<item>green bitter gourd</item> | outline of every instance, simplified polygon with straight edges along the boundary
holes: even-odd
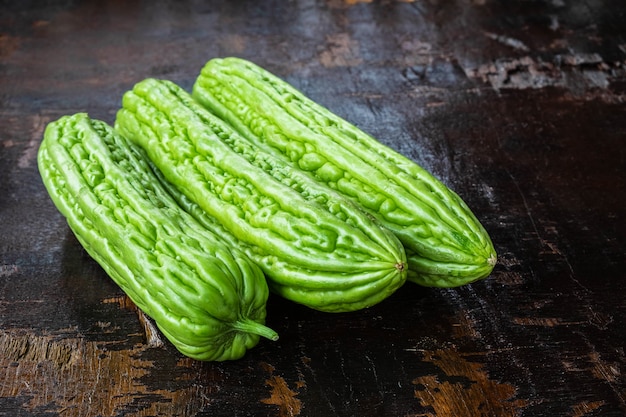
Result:
[[[197,103],[180,87],[166,80],[145,79],[124,95],[122,107],[117,115],[115,126],[121,133],[144,148],[152,161],[171,185],[218,223],[214,230],[235,246],[240,248],[264,270],[271,290],[286,298],[318,310],[333,312],[352,311],[371,306],[385,299],[399,288],[406,280],[406,254],[398,239],[348,200],[314,180],[308,175],[260,150],[242,138],[228,126]]]
[[[140,309],[155,321],[156,325],[180,352],[194,359],[219,361],[238,359],[259,342],[260,336],[275,340],[279,336],[264,325],[269,291],[262,271],[243,254],[233,249],[199,224],[195,219],[180,207],[161,185],[142,150],[118,134],[106,123],[92,119],[83,112],[52,121],[47,127],[38,154],[38,165],[43,182],[52,200],[81,244]]]
[[[489,235],[462,199],[428,172],[410,160],[308,98],[289,84],[262,68],[246,60],[231,57],[223,59],[213,59],[206,63],[193,87],[193,96],[209,110],[227,122],[244,137],[257,146],[314,175],[317,180],[326,184],[356,202],[396,234],[405,246],[409,265],[408,280],[425,286],[456,287],[488,276],[496,263],[496,253]]]

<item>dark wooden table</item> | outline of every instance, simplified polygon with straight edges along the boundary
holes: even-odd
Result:
[[[621,0],[553,1],[438,0],[168,1],[49,1],[0,2],[0,416],[540,416],[601,417],[626,415],[626,271],[626,4]],[[122,292],[84,252],[47,196],[36,167],[36,154],[45,124],[63,115],[86,111],[93,117],[112,122],[123,92],[145,77],[167,78],[189,89],[203,64],[211,58],[232,55],[250,59],[281,76],[313,98],[429,169],[466,200],[492,235],[500,260],[490,278],[458,289],[432,289],[407,284],[385,302],[364,311],[334,315],[316,312],[272,296],[268,304],[268,323],[282,336],[278,342],[263,341],[240,361],[204,364],[184,358],[166,343],[160,347],[149,341],[139,316]]]

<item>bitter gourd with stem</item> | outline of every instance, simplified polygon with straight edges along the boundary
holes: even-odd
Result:
[[[121,133],[144,148],[152,161],[171,185],[218,223],[214,230],[245,253],[264,270],[271,290],[288,299],[321,311],[338,312],[353,311],[371,306],[385,299],[399,288],[406,280],[406,254],[398,239],[355,205],[332,190],[320,184],[307,174],[260,150],[242,138],[231,128],[194,101],[191,95],[175,84],[166,80],[147,79],[138,83],[124,95],[122,107],[117,114],[115,126]]]
[[[102,121],[92,119],[84,112],[52,121],[47,127],[38,154],[38,165],[43,182],[54,204],[63,215],[80,243],[141,310],[154,320],[157,326],[179,351],[193,359],[218,361],[239,359],[260,341],[260,336],[275,340],[278,334],[264,325],[269,291],[262,271],[248,258],[202,226],[176,202],[162,186],[149,165],[145,153]]]
[[[262,68],[246,60],[232,57],[207,61],[193,87],[193,96],[209,110],[226,121],[245,138],[255,145],[314,175],[317,180],[326,184],[356,202],[396,234],[405,246],[409,264],[408,280],[425,286],[456,287],[489,276],[496,262],[496,253],[489,235],[463,200],[454,192],[420,166],[310,99],[286,82]]]

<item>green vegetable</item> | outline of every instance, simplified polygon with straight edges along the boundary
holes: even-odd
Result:
[[[193,359],[221,361],[240,358],[259,341],[260,335],[276,341],[278,334],[264,325],[269,290],[261,270],[242,254],[230,248],[216,236],[208,231],[178,205],[162,186],[149,165],[143,151],[118,134],[107,124],[80,113],[63,117],[47,126],[38,154],[38,164],[41,176],[51,198],[82,245],[139,308],[154,320],[157,326],[179,351]]]
[[[312,174],[316,179],[356,202],[398,236],[406,249],[409,267],[409,280],[425,286],[455,287],[483,278],[490,274],[496,262],[496,253],[487,232],[459,196],[418,165],[308,98],[284,81],[252,63],[238,58],[226,58],[210,60],[202,70],[193,88],[193,97],[216,115],[224,120],[253,144]]]
[[[261,151],[235,133],[230,127],[201,107],[188,93],[169,81],[145,79],[124,95],[122,109],[118,112],[115,126],[125,136],[142,146],[168,182],[200,209],[188,211],[215,219],[219,224],[213,230],[245,253],[263,269],[269,282],[270,289],[286,298],[318,310],[334,312],[358,310],[380,302],[402,285],[406,279],[406,259],[403,247],[396,237],[343,197],[314,180],[307,174]]]

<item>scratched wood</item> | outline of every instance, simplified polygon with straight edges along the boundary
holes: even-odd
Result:
[[[626,415],[625,351],[626,173],[626,6],[622,1],[364,0],[250,1],[130,1],[0,2],[0,416],[524,416],[612,417]],[[229,54],[248,58],[277,73],[320,102],[432,171],[466,200],[490,232],[501,258],[489,279],[457,289],[430,289],[408,284],[382,303],[364,311],[333,315],[312,311],[272,296],[268,304],[268,324],[282,336],[277,342],[263,341],[238,362],[203,363],[184,358],[169,345],[79,245],[48,198],[36,168],[36,153],[46,124],[62,115],[82,111],[112,123],[123,92],[145,77],[168,78],[189,89],[205,60]]]

